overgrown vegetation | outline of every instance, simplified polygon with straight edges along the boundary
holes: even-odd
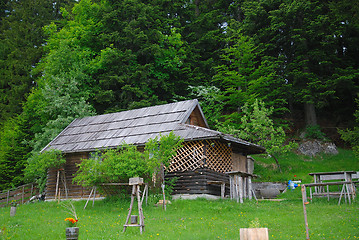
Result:
[[[208,105],[204,112],[211,127],[216,127],[218,122],[228,119],[235,122],[240,120],[244,104],[252,105],[256,99],[264,102],[267,109],[273,108],[273,118],[288,123],[296,129],[301,122],[314,126],[325,122],[332,126],[356,127],[351,123],[358,91],[359,63],[359,50],[357,46],[359,31],[359,10],[357,0],[328,1],[261,0],[225,1],[160,1],[126,0],[113,1],[69,0],[26,0],[16,1],[4,0],[0,5],[0,190],[25,182],[23,172],[31,152],[37,153],[45,146],[75,118],[125,110],[191,98],[199,97],[203,106]],[[357,149],[357,131],[343,131],[343,137]]]
[[[41,193],[44,190],[47,178],[48,170],[51,168],[55,168],[59,169],[65,167],[63,166],[66,162],[66,160],[63,156],[61,151],[57,150],[50,150],[43,153],[35,153],[32,157],[28,159],[28,163],[25,169],[25,178],[30,182],[36,182],[38,185]]]
[[[359,127],[357,126],[356,125],[353,129],[339,130],[339,134],[340,133],[343,140],[351,144],[352,147],[357,157],[359,157]],[[356,124],[359,124],[359,110],[357,109],[354,114],[355,118]],[[359,98],[356,99],[357,105],[358,107],[359,105]]]
[[[273,120],[269,117],[273,112],[273,108],[266,108],[264,102],[255,99],[252,105],[246,103],[242,108],[241,115],[237,113],[233,113],[234,116],[224,123],[220,124],[219,129],[223,132],[231,134],[237,137],[259,145],[265,148],[267,153],[274,158],[281,173],[281,168],[278,160],[276,156],[277,155],[285,153],[297,147],[297,143],[291,142],[286,143],[286,136],[282,126],[275,126]],[[240,116],[240,120],[234,121],[239,118]]]
[[[320,126],[318,125],[310,125],[306,127],[305,132],[305,136],[303,137],[310,139],[326,140],[326,136],[325,135],[321,130]]]
[[[161,166],[168,167],[171,158],[182,144],[183,140],[172,132],[150,140],[145,144],[144,152],[139,151],[137,146],[124,144],[116,149],[111,149],[99,150],[94,153],[87,159],[83,159],[79,165],[79,169],[75,176],[74,181],[85,187],[97,186],[101,183],[111,183],[128,182],[128,179],[132,177],[140,177],[144,178],[146,182],[150,181],[153,175],[159,172]]]

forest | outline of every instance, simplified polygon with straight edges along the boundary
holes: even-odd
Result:
[[[355,0],[176,0],[25,0],[2,0],[0,7],[0,190],[21,184],[29,180],[24,177],[24,170],[29,159],[44,147],[75,118],[114,112],[195,98],[199,100],[211,128],[216,130],[237,129],[241,124],[244,106],[253,106],[259,101],[271,112],[270,116],[276,126],[284,127],[287,138],[296,139],[306,129],[314,129],[323,133],[328,140],[342,146],[359,146],[359,136],[357,103],[359,82],[359,4]]]

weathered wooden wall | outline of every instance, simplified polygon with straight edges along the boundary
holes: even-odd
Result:
[[[201,168],[194,171],[178,172],[171,172],[166,174],[166,179],[177,178],[174,188],[173,194],[208,194],[220,196],[221,194],[221,186],[216,184],[209,184],[209,182],[214,181],[222,181],[226,183],[226,194],[229,194],[229,178],[227,174],[217,172],[207,168]]]
[[[78,169],[77,164],[81,163],[82,159],[88,158],[89,154],[89,153],[85,152],[81,153],[71,153],[65,155],[66,159],[66,163],[63,169],[65,173],[66,184],[68,191],[68,198],[84,198],[88,197],[91,189],[88,189],[76,184],[73,184],[73,179]],[[54,199],[55,197],[57,177],[57,169],[50,169],[48,173],[48,178],[46,186],[46,200]],[[65,198],[66,194],[64,184],[61,180],[59,183],[59,188],[61,189],[60,194],[61,198]]]
[[[248,168],[247,157],[242,155],[239,153],[232,152],[232,170],[230,171],[238,171],[247,172]]]

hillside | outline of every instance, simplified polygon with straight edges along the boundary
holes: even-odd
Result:
[[[278,159],[282,170],[282,174],[278,169],[273,158],[271,158],[262,155],[252,156],[255,160],[254,173],[260,176],[260,177],[254,181],[261,181],[286,182],[292,179],[301,180],[305,183],[309,183],[313,181],[313,178],[307,174],[313,172],[321,172],[351,170],[355,171],[355,170],[359,171],[359,162],[352,150],[339,149],[339,154],[335,155],[321,154],[312,158],[304,155],[299,155],[293,152],[281,155]]]

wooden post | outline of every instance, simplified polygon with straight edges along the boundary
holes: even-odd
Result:
[[[64,169],[61,170],[62,180],[64,185],[65,191],[66,199],[68,199],[68,192],[66,180],[65,171]]]
[[[93,208],[94,206],[94,205],[96,194],[97,187],[95,185],[94,189],[93,202]]]
[[[144,229],[144,219],[143,215],[142,204],[140,196],[140,185],[136,185],[137,188],[136,193],[137,197],[138,207],[140,222],[139,221],[140,229],[140,230],[141,235]]]
[[[229,176],[230,188],[230,199],[233,200],[233,189],[234,191],[233,186],[233,176],[231,175]]]
[[[247,198],[248,194],[247,196],[247,178],[246,177],[242,177],[243,185],[243,198]]]
[[[148,203],[148,185],[146,182],[146,190],[147,188],[146,195],[146,207]]]
[[[351,203],[351,199],[349,191],[348,186],[346,183],[345,185],[348,197],[348,201],[350,205]]]
[[[56,186],[55,193],[55,201],[57,199],[59,184],[59,171],[58,169],[57,174]]]
[[[24,190],[25,186],[22,186],[22,204],[24,204],[24,193],[25,195]]]
[[[344,183],[340,194],[340,195],[338,203],[339,206],[343,195],[343,193],[345,190]]]
[[[235,197],[237,201],[238,204],[239,200],[239,187],[238,185],[239,179],[237,175],[235,175],[234,178],[234,182],[235,192],[234,190]]]
[[[255,200],[258,202],[257,198],[253,189],[252,188],[252,193]]]
[[[225,195],[225,185],[224,181],[221,185],[221,199],[224,199]]]
[[[148,194],[147,196],[148,192],[148,184],[146,184],[144,189],[141,201],[141,205],[142,205],[145,195],[146,197],[146,206],[147,204],[147,198]]]
[[[269,239],[268,232],[268,228],[241,228],[240,231],[240,240],[267,240]]]
[[[133,184],[131,196],[131,201],[128,215],[126,219],[126,220],[123,231],[124,233],[126,229],[128,225],[128,224],[131,214],[133,206],[135,193],[136,193],[136,186],[134,185]]]
[[[9,203],[10,189],[9,191],[8,189],[7,194],[7,204],[9,204]]]
[[[10,211],[10,216],[13,217],[16,215],[16,206],[11,206]]]
[[[164,210],[166,211],[166,206],[165,191],[165,184],[164,183],[160,186],[162,187],[163,201],[163,205],[162,205]]]
[[[94,187],[93,187],[90,193],[86,203],[84,207],[84,210],[86,208],[89,201],[94,190]]]
[[[243,188],[242,177],[240,176],[238,177],[239,181],[239,185],[238,183],[239,187],[239,197],[240,203],[243,203]]]
[[[33,193],[33,182],[31,185],[31,189],[30,198],[32,197]]]
[[[252,188],[251,176],[248,176],[248,199],[251,200],[252,198],[252,191],[253,193]]]
[[[306,239],[308,240],[309,238],[309,230],[307,218],[306,205],[307,204],[306,199],[306,188],[304,184],[302,185],[301,186],[302,197],[303,209],[304,217],[306,232]]]

